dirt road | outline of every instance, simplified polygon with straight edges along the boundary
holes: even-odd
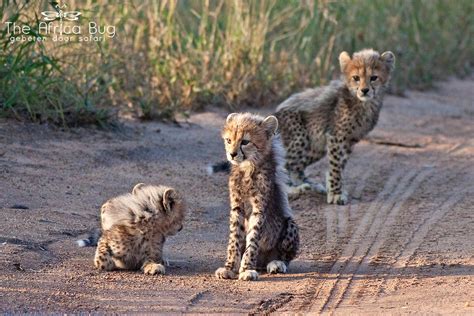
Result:
[[[230,313],[287,312],[347,314],[410,313],[474,314],[474,81],[453,80],[442,84],[437,92],[409,92],[406,98],[388,96],[379,123],[368,139],[357,145],[347,167],[346,182],[352,200],[348,206],[327,206],[323,196],[310,193],[290,202],[302,232],[302,249],[298,259],[291,265],[289,274],[281,276],[262,275],[260,280],[252,283],[215,279],[212,272],[224,263],[228,226],[228,208],[226,175],[207,176],[205,165],[225,158],[219,132],[226,113],[203,113],[194,115],[180,127],[156,123],[126,123],[126,128],[117,133],[81,129],[65,132],[41,126],[0,121],[0,312],[133,312],[213,312]],[[187,194],[189,207],[185,228],[166,245],[167,255],[171,262],[167,275],[152,277],[135,272],[99,273],[92,268],[93,248],[78,248],[73,241],[97,225],[98,208],[107,198],[130,190],[136,182],[159,183],[174,186]],[[310,178],[321,180],[327,164],[326,160],[309,169]]]

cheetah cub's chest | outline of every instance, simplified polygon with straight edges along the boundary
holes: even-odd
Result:
[[[343,111],[340,119],[340,123],[336,125],[336,131],[340,132],[337,134],[343,134],[347,139],[347,140],[353,144],[359,141],[373,129],[377,123],[381,107],[380,103],[373,101],[367,101],[367,102],[356,104],[352,110]]]

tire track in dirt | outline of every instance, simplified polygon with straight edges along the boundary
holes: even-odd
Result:
[[[326,219],[326,246],[325,253],[333,253],[337,251],[335,237],[338,232],[336,230],[336,217],[332,216],[337,211],[343,209],[348,209],[348,214],[350,218],[354,217],[358,213],[361,203],[351,203],[348,205],[329,205],[324,211],[324,215]],[[353,183],[349,188],[349,192],[353,192],[352,196],[359,200],[362,194],[362,193],[366,187],[367,181],[374,172],[372,169],[367,170],[357,169],[355,174],[351,175],[352,178],[359,179],[355,185]],[[301,304],[299,309],[301,310],[311,304],[311,299],[303,299],[303,303]],[[316,283],[315,286],[309,286],[307,293],[311,294],[311,295],[318,291],[318,287]],[[389,180],[391,186],[398,179]],[[338,227],[342,229],[342,226],[338,225]],[[370,150],[369,153],[374,150]],[[362,172],[362,178],[360,175]]]
[[[367,274],[370,270],[370,265],[377,256],[385,242],[392,232],[390,228],[394,226],[402,208],[406,203],[408,199],[414,192],[405,192],[398,201],[396,201],[392,208],[388,213],[383,222],[378,224],[376,235],[367,253],[363,258],[354,274],[357,275],[362,275]],[[342,301],[352,297],[356,297],[366,289],[367,285],[366,283],[358,284],[351,282],[348,287],[343,297],[340,298],[335,307],[336,309],[342,302]],[[429,175],[414,180],[414,183],[417,182],[417,186],[414,190],[420,186],[422,181],[429,179],[427,178],[434,172],[429,172]],[[421,172],[418,176],[422,175]]]
[[[338,307],[345,297],[347,290],[351,284],[355,275],[364,271],[359,271],[363,260],[367,257],[369,250],[377,241],[378,236],[383,226],[384,221],[393,209],[396,204],[403,204],[415,191],[419,187],[420,183],[426,179],[434,171],[430,170],[421,170],[413,169],[408,172],[404,178],[410,184],[404,192],[406,182],[402,180],[397,186],[393,194],[389,195],[386,203],[382,205],[379,211],[375,216],[370,227],[362,241],[357,248],[354,254],[342,273],[348,277],[339,279],[331,295],[320,310],[321,312],[332,311]]]
[[[382,279],[378,281],[365,282],[356,288],[353,283],[346,294],[347,298],[353,297],[357,300],[363,293],[367,294],[367,290],[369,286],[373,288],[370,292],[375,293],[374,297],[378,297],[383,289],[383,285],[386,281],[387,275],[391,275],[396,270],[392,267],[387,270],[379,272],[378,274]],[[385,241],[391,231],[385,230],[377,243],[377,247],[371,250],[368,256],[363,261],[357,274],[362,274],[369,271],[369,266]],[[450,158],[465,147],[465,143],[456,143],[449,147],[441,157],[438,157],[428,162],[428,166],[433,167],[437,164],[447,163]],[[442,173],[437,172],[436,177],[437,180],[442,179],[447,182],[451,182],[455,179],[464,174],[465,170],[469,168],[469,164],[462,166],[458,172],[454,174],[451,172],[446,171]],[[385,223],[385,226],[390,227],[395,223],[398,214],[401,208],[402,204],[398,204],[398,209],[390,214]],[[400,253],[403,252],[407,244],[406,242],[400,249]],[[412,232],[413,235],[416,232]]]
[[[409,199],[424,180],[434,172],[433,167],[435,162],[440,162],[448,158],[450,154],[454,153],[462,147],[462,144],[457,143],[446,150],[444,157],[440,157],[431,161],[432,165],[425,165],[430,169],[422,168],[418,171],[415,169],[408,171],[399,183],[393,193],[388,195],[388,201],[382,205],[381,210],[376,214],[372,214],[377,204],[371,203],[368,210],[358,225],[358,229],[353,235],[349,243],[338,260],[334,264],[329,275],[335,275],[335,279],[330,281],[323,281],[316,289],[313,303],[309,302],[306,306],[310,304],[309,311],[321,313],[328,312],[333,312],[340,305],[342,301],[348,297],[347,291],[350,286],[355,275],[362,273],[368,269],[370,255],[376,254],[382,245],[387,233],[383,231],[382,240],[377,240],[381,225],[386,219],[395,220],[403,204]],[[354,245],[353,241],[361,240],[361,233],[366,231],[366,225],[368,230],[366,236],[362,239],[363,243],[360,245]],[[409,187],[406,191],[402,192],[403,187],[413,178]],[[387,188],[387,183],[393,178],[390,178],[386,184],[384,190]],[[347,257],[347,252],[353,253]],[[377,199],[383,195],[380,193]],[[396,198],[400,195],[400,199]]]
[[[320,312],[329,300],[339,279],[343,270],[348,264],[355,253],[357,249],[357,245],[361,240],[363,235],[370,226],[377,210],[383,203],[383,202],[391,193],[397,184],[403,184],[410,180],[411,176],[410,173],[402,179],[403,174],[402,170],[398,169],[392,174],[386,182],[383,189],[378,194],[374,201],[370,203],[366,212],[358,224],[358,227],[352,236],[347,246],[343,251],[341,255],[333,265],[328,275],[334,275],[335,279],[323,281],[318,284],[311,293],[309,299],[302,305],[301,310],[308,311]],[[361,207],[362,203],[357,206]]]
[[[337,228],[336,230],[337,223],[337,219],[336,215],[335,208],[331,207],[330,209],[324,212],[324,215],[326,219],[326,252],[330,252],[331,253],[335,250],[337,243]]]
[[[361,203],[350,203],[347,205],[329,205],[324,211],[324,215],[326,219],[326,239],[325,252],[331,254],[335,254],[339,252],[338,245],[340,241],[344,242],[349,236],[351,229],[349,225],[349,220],[357,215],[361,208]],[[359,200],[363,191],[367,186],[368,180],[374,173],[372,169],[359,168],[355,169],[355,173],[349,176],[353,179],[359,179],[347,187],[348,190],[351,194],[354,200]],[[372,150],[366,153],[370,155]]]
[[[375,297],[379,295],[382,289],[381,286],[385,283],[387,275],[393,275],[389,271],[394,272],[393,266],[382,270],[376,274],[383,278],[380,280],[371,280],[363,283],[357,286],[353,283],[348,290],[346,294],[346,298],[356,298],[361,297],[363,293],[367,295],[368,291],[373,293]],[[368,254],[361,263],[360,267],[356,274],[363,274],[369,272],[371,263],[374,262],[374,258],[377,259],[381,248],[387,241],[392,231],[388,229],[380,231],[381,234],[370,250]],[[443,179],[448,182],[450,182],[463,175],[467,166],[463,166],[457,173],[446,171],[443,173],[438,173],[431,178],[432,183]],[[400,212],[402,209],[403,204],[398,203],[391,212],[384,223],[384,226],[388,228],[394,227]],[[417,208],[419,204],[414,204],[407,208],[403,208],[404,211],[413,212],[413,208]],[[400,253],[404,252],[408,242],[407,242],[402,246],[400,248]],[[413,231],[411,236],[416,233],[417,228]],[[432,215],[432,211],[427,214],[428,217]],[[450,176],[446,176],[447,172]],[[372,289],[368,289],[370,285]],[[387,266],[390,263],[386,262]]]
[[[388,274],[394,275],[398,272],[407,267],[409,262],[428,234],[434,225],[467,196],[474,192],[474,186],[472,186],[450,196],[442,203],[438,209],[433,212],[427,214],[421,221],[413,231],[404,246],[403,249],[397,257]],[[394,278],[389,280],[385,279],[378,289],[378,295],[383,288],[390,289],[394,289],[399,282],[398,278]]]
[[[351,204],[347,206],[337,205],[338,216],[338,233],[348,233],[348,224],[350,219],[357,215],[361,204],[359,203],[356,208],[353,208]],[[372,169],[368,171],[364,170],[362,176],[358,176],[359,180],[356,184],[355,188],[354,188],[349,192],[352,192],[353,199],[360,199],[363,191],[366,187],[368,180],[373,173]]]
[[[325,210],[324,215],[326,219],[326,250],[331,252],[335,251],[339,239],[346,236],[349,230],[348,227],[350,217],[354,217],[356,213],[351,202],[349,205],[331,205]],[[351,175],[352,178],[359,179],[358,181],[347,188],[348,192],[352,192],[352,196],[357,199],[361,196],[363,190],[365,189],[367,181],[372,173],[371,169],[367,170],[363,168],[357,168],[355,174]],[[373,149],[365,153],[370,156]],[[360,203],[356,206],[356,210],[360,207]]]

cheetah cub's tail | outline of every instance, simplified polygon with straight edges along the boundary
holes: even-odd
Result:
[[[97,246],[98,241],[100,238],[101,234],[101,230],[100,229],[96,229],[85,239],[76,240],[76,244],[80,247]]]
[[[227,161],[222,161],[220,162],[208,165],[206,170],[209,175],[216,174],[214,173],[222,172],[229,173],[231,168],[230,163]]]

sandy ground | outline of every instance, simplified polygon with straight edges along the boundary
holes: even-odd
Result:
[[[347,167],[346,184],[351,196],[350,204],[345,206],[327,206],[322,195],[308,194],[290,202],[302,232],[302,248],[298,259],[292,263],[289,274],[280,276],[262,275],[258,282],[217,280],[212,272],[224,263],[228,226],[227,175],[208,176],[205,171],[206,164],[224,159],[219,131],[226,115],[222,111],[196,114],[180,126],[157,123],[127,123],[120,133],[84,129],[63,131],[43,126],[0,120],[0,312],[205,312],[242,313],[287,312],[345,314],[406,314],[410,313],[459,314],[474,314],[474,80],[454,80],[442,84],[437,92],[409,92],[406,98],[388,96],[378,125],[366,140],[357,145]],[[145,276],[138,272],[118,272],[100,273],[92,267],[93,248],[78,248],[74,241],[98,225],[98,209],[105,199],[130,190],[138,182],[172,185],[186,193],[190,210],[183,231],[168,241],[166,251],[171,263],[166,276]],[[326,160],[308,169],[311,178],[321,180],[327,164]]]

